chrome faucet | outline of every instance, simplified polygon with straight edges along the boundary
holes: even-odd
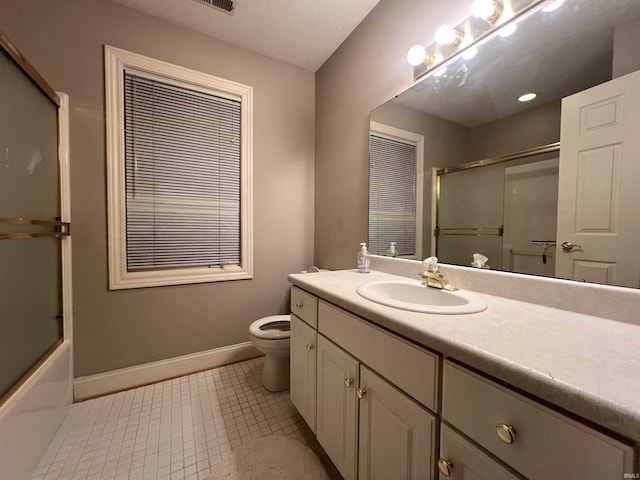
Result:
[[[423,266],[425,267],[425,271],[421,272],[420,275],[425,281],[426,285],[430,287],[450,291],[454,291],[458,289],[450,284],[449,284],[448,280],[441,272],[437,257],[429,257],[423,261]]]

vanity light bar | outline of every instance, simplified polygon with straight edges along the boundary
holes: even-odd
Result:
[[[534,0],[519,2],[517,14],[513,10],[511,1],[483,0],[476,0],[472,9],[472,15],[455,27],[444,25],[439,28],[436,34],[436,41],[431,46],[413,45],[407,55],[407,60],[414,68],[414,80],[418,80],[437,65],[445,66],[452,59],[457,58],[458,54],[465,55],[465,59],[470,59],[481,45],[497,35],[507,36],[513,33],[517,27],[516,23],[544,8],[550,7],[558,2],[562,3],[565,0],[557,0],[549,5],[549,0]],[[473,17],[482,18],[489,28],[481,28],[477,31],[471,31],[473,26],[477,26],[477,21],[473,22]],[[452,47],[456,50],[447,52],[447,47]],[[432,60],[431,55],[437,57]],[[466,56],[467,51],[472,51]]]

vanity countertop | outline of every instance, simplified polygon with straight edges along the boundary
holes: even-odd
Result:
[[[524,391],[640,443],[640,326],[481,293],[489,307],[481,313],[463,315],[444,315],[417,313],[384,306],[362,298],[355,291],[361,284],[375,281],[405,278],[377,271],[361,275],[352,269],[308,274],[290,274],[289,282],[388,330],[475,368]]]

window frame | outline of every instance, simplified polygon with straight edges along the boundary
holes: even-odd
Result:
[[[253,117],[253,91],[252,87],[158,60],[111,46],[105,44],[105,74],[107,165],[107,189],[109,290],[249,279],[253,279],[253,208],[252,199]],[[241,265],[217,267],[184,267],[135,271],[127,271],[126,245],[125,149],[124,120],[124,72],[126,68],[138,70],[160,78],[168,83],[177,82],[189,84],[196,90],[238,97],[241,102],[241,138],[240,253]]]
[[[424,136],[419,134],[370,120],[369,139],[372,134],[385,138],[407,144],[412,145],[416,147],[416,193],[415,244],[415,255],[400,255],[401,258],[412,259],[422,259],[423,242],[424,180]]]

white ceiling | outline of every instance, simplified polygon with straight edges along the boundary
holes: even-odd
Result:
[[[330,56],[380,0],[239,0],[235,12],[231,15],[192,0],[113,0],[121,4],[165,20],[194,30],[227,42],[300,67],[315,72]]]

